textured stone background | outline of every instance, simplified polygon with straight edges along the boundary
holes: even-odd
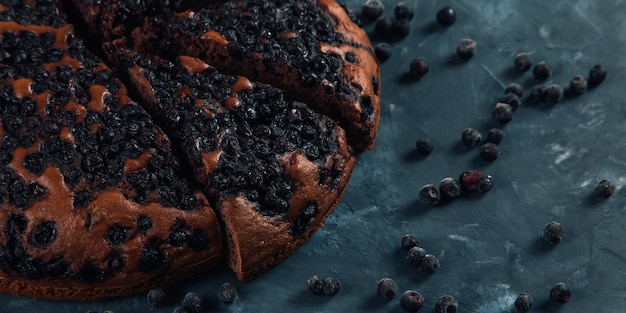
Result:
[[[433,312],[437,297],[448,293],[458,298],[461,312],[514,312],[512,304],[519,292],[530,292],[536,300],[532,312],[626,312],[626,228],[625,189],[603,202],[591,196],[596,181],[609,178],[621,187],[626,182],[625,103],[626,1],[559,0],[549,1],[531,0],[474,0],[440,1],[412,1],[416,10],[408,38],[392,42],[393,55],[382,67],[383,86],[381,126],[375,150],[361,154],[345,197],[321,230],[284,263],[252,282],[238,285],[241,299],[231,306],[216,303],[218,285],[236,277],[223,267],[177,286],[181,294],[194,290],[214,302],[213,312],[400,312],[399,297],[387,302],[375,296],[376,282],[383,277],[394,278],[402,290],[417,289],[426,298],[423,312]],[[530,73],[520,75],[511,69],[515,53],[529,51],[535,61],[544,60],[553,65],[554,75],[546,82],[566,85],[574,74],[586,74],[594,64],[603,63],[610,73],[603,85],[583,95],[554,105],[522,106],[515,113],[514,120],[503,128],[507,136],[501,146],[501,158],[490,164],[479,159],[477,150],[468,150],[459,142],[462,128],[475,127],[484,133],[494,125],[489,112],[507,84],[515,81],[530,88]],[[90,310],[124,312],[171,312],[175,306],[156,310],[147,304],[144,294],[97,302],[50,302],[0,295],[0,312],[83,312]],[[458,199],[444,206],[427,208],[417,202],[417,190],[426,183],[438,183],[442,177],[457,176],[467,168],[480,170],[493,175],[494,189],[485,195]],[[442,268],[432,276],[409,266],[399,245],[401,237],[408,232],[417,234],[423,247],[440,258]],[[314,296],[305,289],[305,280],[313,274],[338,277],[344,286],[335,297]],[[546,247],[541,240],[543,226],[554,219],[566,226],[565,240],[554,247]],[[562,307],[549,301],[548,295],[552,284],[564,280],[574,289],[572,301]],[[420,82],[403,80],[411,58],[426,56],[431,70]],[[468,62],[459,62],[454,51],[457,42],[466,36],[478,41],[478,54]],[[444,5],[452,5],[458,12],[457,22],[448,29],[435,24],[435,12]],[[427,158],[415,157],[414,141],[423,135],[432,138],[436,148]],[[386,1],[385,15],[392,15],[396,1]],[[348,6],[359,11],[362,0],[349,0]]]

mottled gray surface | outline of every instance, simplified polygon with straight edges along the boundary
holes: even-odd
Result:
[[[230,306],[215,304],[212,312],[401,312],[398,297],[388,302],[376,297],[376,281],[384,276],[395,279],[401,291],[415,288],[426,298],[422,312],[433,312],[437,297],[448,293],[458,298],[461,312],[514,312],[512,304],[519,292],[530,292],[536,301],[531,312],[626,312],[626,245],[625,190],[619,190],[611,199],[599,201],[590,195],[597,180],[610,179],[621,187],[626,181],[625,109],[626,26],[624,1],[563,0],[559,1],[482,0],[444,1],[413,1],[416,12],[408,38],[393,42],[393,57],[382,66],[383,86],[381,126],[375,150],[361,154],[344,199],[320,231],[287,260],[255,281],[239,285],[240,301]],[[566,84],[574,74],[586,74],[594,64],[603,63],[610,72],[606,83],[583,95],[552,106],[520,106],[512,122],[504,127],[507,136],[501,146],[501,157],[492,164],[480,160],[477,150],[464,149],[459,140],[464,127],[474,127],[485,133],[494,125],[489,112],[508,82],[518,82],[529,88],[530,73],[520,75],[512,71],[513,56],[528,50],[535,61],[545,60],[554,66],[554,74],[546,83]],[[0,312],[84,312],[90,310],[124,312],[171,312],[174,306],[162,309],[149,308],[144,294],[97,302],[48,302],[0,295]],[[417,190],[426,183],[436,183],[445,176],[456,176],[470,168],[486,172],[494,176],[494,189],[487,194],[459,199],[441,207],[427,208],[417,202]],[[409,266],[399,246],[401,237],[408,232],[417,234],[424,248],[441,258],[441,270],[430,276]],[[216,303],[219,284],[236,277],[222,267],[178,286],[181,293],[194,290]],[[338,277],[344,285],[335,297],[314,296],[305,289],[305,280],[313,274]],[[556,246],[547,248],[541,240],[543,226],[552,219],[561,222],[566,228],[565,240]],[[431,70],[421,82],[402,80],[412,58],[426,56]],[[478,55],[468,62],[459,62],[453,51],[462,37],[473,37],[478,43]],[[573,287],[572,301],[564,306],[549,302],[549,288],[561,280]],[[434,24],[435,11],[448,3],[458,10],[457,23],[447,29]],[[427,158],[415,157],[414,141],[422,136],[430,136],[436,148]],[[386,1],[386,14],[392,14],[395,1]],[[348,1],[350,8],[359,8],[361,1]]]

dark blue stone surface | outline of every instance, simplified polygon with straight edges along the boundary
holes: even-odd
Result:
[[[177,285],[179,301],[170,307],[159,309],[149,307],[144,294],[93,302],[52,302],[0,295],[0,312],[84,312],[88,310],[124,312],[170,312],[180,303],[185,292],[194,290],[213,302],[213,312],[401,312],[399,297],[387,302],[376,295],[376,282],[383,277],[394,278],[401,292],[409,288],[419,291],[425,298],[424,312],[433,312],[437,298],[448,293],[459,300],[459,312],[514,312],[513,303],[518,294],[525,291],[534,297],[533,312],[626,312],[626,198],[623,186],[626,181],[626,105],[625,101],[626,35],[626,1],[558,0],[551,1],[485,0],[413,1],[415,13],[408,38],[392,41],[393,55],[382,67],[382,114],[376,148],[361,154],[344,198],[321,230],[287,260],[259,278],[247,283],[237,283],[240,297],[234,305],[218,304],[217,291],[222,282],[237,280],[224,266]],[[466,149],[459,140],[464,127],[474,127],[485,135],[490,128],[498,125],[491,119],[491,110],[508,83],[519,82],[527,93],[534,83],[529,72],[522,74],[513,71],[513,57],[520,52],[529,52],[535,62],[545,60],[553,66],[553,76],[542,84],[558,83],[565,87],[575,74],[586,75],[593,65],[601,63],[610,71],[607,80],[595,89],[553,105],[521,105],[510,123],[502,127],[507,136],[500,145],[501,156],[493,164],[480,160],[477,149]],[[460,198],[441,206],[425,207],[417,201],[417,191],[422,186],[470,169],[480,170],[493,176],[494,188],[486,194]],[[406,232],[418,235],[422,246],[441,260],[441,270],[430,276],[408,265],[399,241]],[[315,296],[306,290],[305,280],[313,274],[338,277],[343,289],[334,297]],[[545,245],[541,238],[544,225],[553,220],[561,222],[567,231],[562,242],[554,246]],[[405,79],[411,59],[420,56],[427,57],[431,70],[420,82]],[[455,46],[461,38],[474,38],[478,43],[476,56],[465,63],[455,55]],[[563,306],[549,300],[549,290],[556,282],[566,282],[572,289],[572,300]],[[608,179],[619,185],[615,196],[602,201],[593,196],[593,188],[600,179]],[[459,13],[455,24],[446,28],[435,23],[436,11],[449,4]],[[423,135],[431,138],[436,148],[428,157],[417,157],[413,143]],[[392,15],[395,1],[385,1],[385,15]],[[358,11],[362,1],[347,1],[349,7]],[[371,36],[375,43],[387,38]],[[369,31],[374,24],[363,23]]]

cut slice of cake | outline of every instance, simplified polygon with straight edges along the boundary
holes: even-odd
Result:
[[[228,245],[230,265],[241,280],[252,278],[287,257],[316,231],[337,204],[347,184],[355,159],[346,143],[345,134],[332,120],[314,112],[302,103],[285,100],[280,90],[263,84],[255,83],[241,76],[225,75],[195,57],[180,56],[173,62],[154,56],[144,56],[130,52],[123,45],[104,47],[121,68],[128,68],[131,81],[154,116],[160,116],[194,169],[197,177],[214,203],[224,223]]]
[[[219,223],[205,196],[186,179],[178,160],[173,154],[170,141],[144,110],[128,98],[125,88],[106,65],[88,51],[69,25],[65,24],[55,6],[46,1],[22,3],[0,7],[0,37],[2,41],[0,71],[0,292],[47,299],[94,299],[129,294],[180,279],[202,270],[223,256],[223,241]]]

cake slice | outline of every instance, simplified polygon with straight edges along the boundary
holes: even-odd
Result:
[[[346,142],[345,133],[332,120],[314,112],[302,103],[285,100],[280,90],[267,85],[255,83],[241,76],[225,75],[198,59],[181,55],[171,62],[155,56],[145,56],[128,51],[124,45],[107,45],[105,49],[121,68],[127,68],[132,82],[153,115],[160,117],[194,169],[197,178],[203,185],[224,223],[229,254],[229,264],[242,281],[256,276],[284,259],[315,232],[337,204],[347,184],[355,160]]]
[[[225,73],[245,76],[252,80],[270,84],[283,90],[287,99],[304,102],[316,111],[333,118],[345,129],[350,145],[359,150],[373,148],[380,112],[379,95],[380,80],[379,65],[366,33],[350,19],[348,12],[333,0],[243,1],[236,0],[204,2],[157,2],[159,10],[150,10],[146,4],[123,0],[119,1],[86,2],[75,0],[74,2],[93,29],[107,42],[122,37],[133,49],[149,55],[155,54],[170,60],[182,55],[199,58]]]
[[[125,88],[106,65],[86,49],[83,43],[63,20],[54,3],[47,1],[29,2],[0,7],[0,37],[2,41],[0,62],[0,292],[39,298],[83,300],[125,295],[168,283],[204,269],[223,256],[223,241],[219,223],[205,196],[188,180],[172,150],[170,141],[144,110],[128,98]]]

